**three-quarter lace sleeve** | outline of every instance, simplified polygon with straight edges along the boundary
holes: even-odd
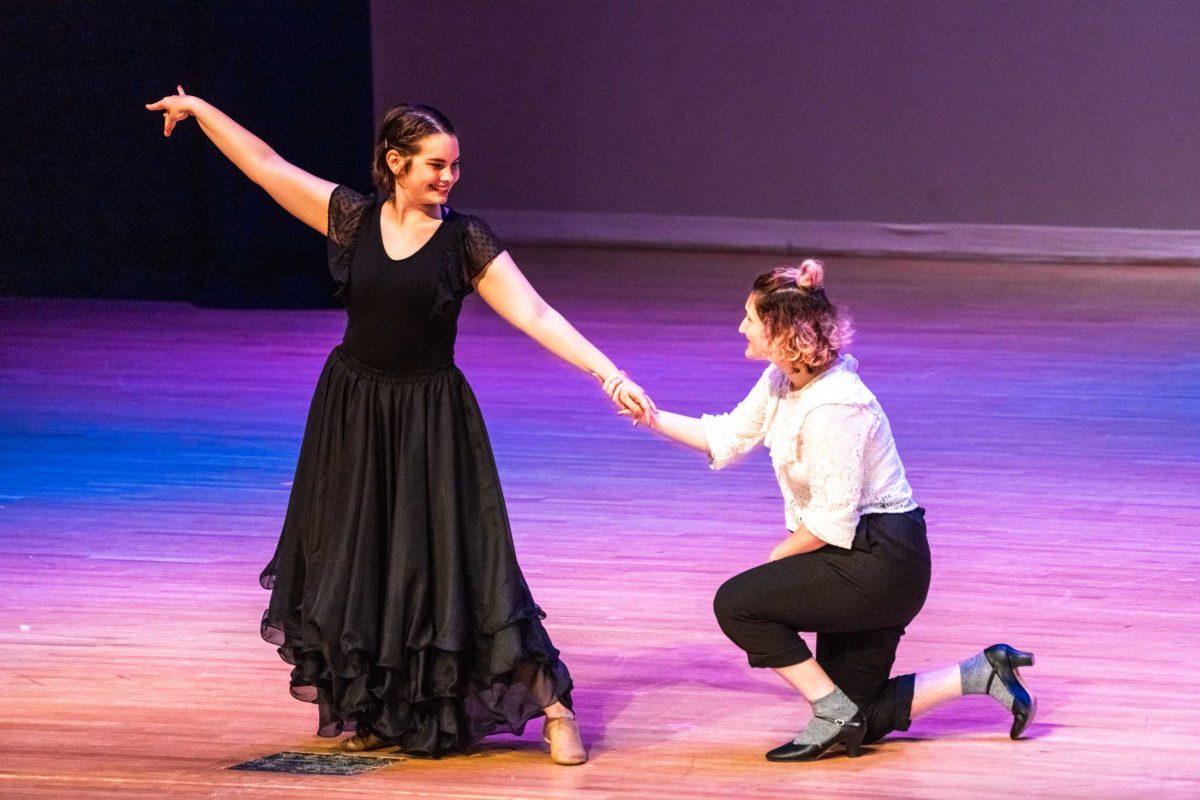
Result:
[[[768,367],[745,399],[730,412],[718,415],[703,415],[701,419],[710,457],[710,467],[715,470],[721,469],[737,460],[750,451],[762,441],[765,435],[767,408],[771,393],[771,367]]]
[[[327,243],[328,263],[331,275],[338,286],[337,294],[342,295],[349,280],[354,249],[368,212],[374,205],[374,198],[360,194],[345,186],[339,185],[334,190],[329,200],[328,210]]]
[[[803,512],[803,523],[811,533],[829,544],[848,549],[852,546],[858,521],[865,474],[865,454],[868,441],[880,422],[867,406],[855,405],[829,404],[817,407],[808,414],[803,426],[802,443],[809,484],[810,500]]]

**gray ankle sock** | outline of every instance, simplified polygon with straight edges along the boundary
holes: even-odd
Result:
[[[859,710],[856,704],[839,688],[835,688],[833,692],[812,703],[813,717],[808,724],[792,741],[797,744],[821,744],[836,734],[841,726],[837,724],[837,720],[846,721],[852,718]]]
[[[988,694],[994,698],[1011,712],[1014,702],[1014,698],[999,678],[992,680],[993,668],[984,653],[980,653],[960,663],[962,694]],[[991,684],[989,689],[989,679]]]

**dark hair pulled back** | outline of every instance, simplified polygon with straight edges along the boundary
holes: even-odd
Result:
[[[394,194],[396,177],[403,177],[408,168],[407,160],[419,151],[419,142],[428,136],[440,133],[455,136],[454,128],[448,117],[429,105],[405,103],[391,108],[384,116],[376,137],[373,164],[373,180],[380,191],[388,197]],[[398,176],[392,172],[387,162],[386,153],[394,149],[407,161]]]

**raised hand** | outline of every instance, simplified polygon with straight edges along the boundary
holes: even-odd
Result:
[[[146,104],[147,109],[153,111],[163,111],[164,121],[164,136],[169,137],[177,123],[191,116],[190,105],[192,98],[186,94],[181,84],[177,89],[177,94],[165,96],[156,103]]]

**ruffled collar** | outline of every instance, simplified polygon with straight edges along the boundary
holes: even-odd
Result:
[[[796,398],[814,394],[819,395],[825,394],[828,388],[823,385],[831,383],[835,386],[845,386],[847,375],[853,379],[849,383],[861,383],[857,376],[858,360],[850,354],[840,355],[832,366],[801,387],[793,388],[785,373],[773,364],[769,369],[772,373],[772,382],[775,395]]]

